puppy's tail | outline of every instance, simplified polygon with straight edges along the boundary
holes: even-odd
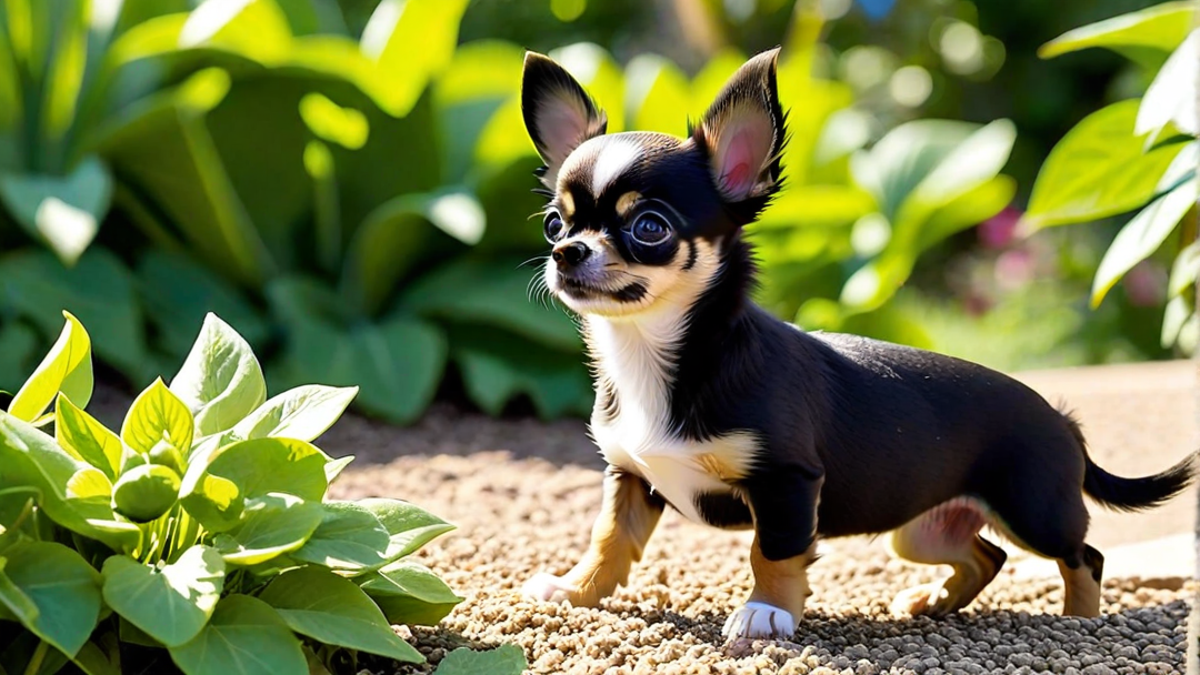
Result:
[[[1061,411],[1066,419],[1074,436],[1085,453],[1086,467],[1083,486],[1083,491],[1094,500],[1107,507],[1119,511],[1132,512],[1150,509],[1161,505],[1185,490],[1196,476],[1196,461],[1200,453],[1194,453],[1166,471],[1153,475],[1134,478],[1127,478],[1113,475],[1094,463],[1087,454],[1085,441],[1078,421],[1069,412]]]

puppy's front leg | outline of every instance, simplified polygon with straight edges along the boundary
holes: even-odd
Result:
[[[753,514],[756,534],[750,557],[754,580],[754,588],[746,604],[731,614],[722,631],[730,639],[745,637],[787,638],[793,635],[804,610],[806,599],[811,593],[807,579],[807,568],[813,560],[816,540],[817,506],[823,475],[818,471],[810,471],[800,468],[774,468],[743,482],[742,489]]]
[[[559,601],[567,600],[576,606],[595,606],[601,598],[611,595],[618,586],[626,583],[632,563],[641,559],[643,550],[664,509],[665,503],[661,497],[651,494],[648,484],[642,478],[610,465],[604,479],[604,498],[601,512],[593,526],[589,549],[582,559],[565,575],[560,577],[545,573],[538,573],[526,583],[523,590],[526,595],[542,600]]]

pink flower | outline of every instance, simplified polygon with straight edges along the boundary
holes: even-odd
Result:
[[[1013,240],[1016,229],[1021,216],[1021,211],[1009,205],[992,217],[979,224],[977,228],[978,237],[986,248],[1002,248],[1006,246]]]

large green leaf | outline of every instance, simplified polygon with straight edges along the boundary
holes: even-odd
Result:
[[[138,289],[150,320],[154,324],[160,343],[171,356],[182,357],[191,349],[196,336],[195,327],[203,323],[207,313],[212,312],[227,322],[252,346],[260,345],[266,340],[269,328],[266,321],[237,288],[189,256],[153,247],[144,254],[137,266]]]
[[[959,147],[976,133],[979,127],[965,122],[929,119],[909,122],[892,129],[869,150],[856,153],[852,158],[851,167],[855,181],[875,197],[880,211],[891,220],[895,220],[900,210],[911,194],[947,160]],[[935,183],[925,183],[935,189]]]
[[[261,369],[250,345],[231,327],[214,314],[209,312],[191,351],[182,367],[172,380],[170,388],[183,402],[195,417],[195,431],[200,437],[222,432],[231,428],[263,403],[266,398],[266,385]]]
[[[67,486],[76,473],[89,467],[85,463],[77,461],[55,443],[52,437],[40,431],[31,425],[4,412],[0,412],[0,489],[15,488],[28,488],[37,491],[37,504],[54,523],[79,534],[99,540],[115,550],[122,551],[137,545],[140,536],[137,527],[127,523],[117,523],[107,503],[99,504],[92,500],[68,499]]]
[[[260,600],[246,595],[231,595],[221,600],[207,625],[189,642],[170,649],[171,657],[186,675],[211,675],[217,673],[228,675],[307,675],[309,671],[300,642],[289,627],[271,607]]]
[[[211,547],[195,545],[184,552],[176,562],[159,568],[144,564],[128,556],[114,555],[105,560],[102,571],[104,601],[116,612],[135,626],[168,647],[177,647],[193,639],[207,623],[220,597],[224,584],[225,564],[219,552]]]
[[[339,419],[358,393],[358,387],[332,387],[321,385],[303,385],[274,396],[235,425],[233,431],[239,438],[248,439],[270,437],[281,437],[312,441],[322,434]]]
[[[226,533],[217,536],[214,542],[227,564],[249,566],[264,562],[282,554],[292,552],[304,545],[322,522],[324,512],[320,503],[303,500],[288,494],[269,494],[265,496],[247,500],[241,521]]]
[[[440,0],[436,2],[408,2],[401,0],[384,0],[376,8],[362,34],[361,45],[364,53],[377,60],[381,76],[380,84],[388,87],[381,106],[395,116],[403,116],[413,107],[430,79],[450,62],[457,44],[459,22],[467,5],[467,0]]]
[[[447,654],[439,664],[434,675],[476,675],[484,672],[490,675],[520,675],[529,667],[526,658],[520,646],[508,644],[487,651],[478,651],[468,647],[460,647]]]
[[[1039,48],[1038,55],[1044,59],[1091,47],[1107,47],[1126,54],[1139,50],[1160,52],[1164,57],[1179,45],[1192,27],[1196,9],[1195,4],[1187,0],[1172,2],[1167,2],[1071,30]]]
[[[366,593],[372,597],[391,623],[409,625],[436,625],[464,598],[458,596],[427,567],[411,561],[399,561],[355,580]]]
[[[123,449],[121,439],[92,416],[74,404],[64,396],[57,398],[55,426],[55,437],[60,446],[79,460],[85,461],[100,470],[110,479],[116,478],[121,466]]]
[[[2,557],[8,560],[1,573],[37,608],[37,616],[26,627],[68,656],[74,657],[96,627],[101,608],[100,575],[78,553],[61,544],[49,542],[22,542],[5,550]]]
[[[66,321],[58,338],[49,352],[15,396],[9,406],[8,412],[19,419],[32,422],[38,419],[60,394],[72,400],[80,407],[86,407],[92,395],[93,379],[90,338],[82,324],[67,311],[62,311]]]
[[[519,260],[482,261],[464,258],[440,268],[417,280],[406,289],[399,305],[405,310],[465,324],[481,324],[494,328],[501,328],[548,346],[574,353],[582,348],[576,327],[562,310],[532,301],[529,290],[534,276],[541,273],[537,268],[519,266]]]
[[[223,71],[208,68],[193,75],[175,90],[159,94],[137,105],[98,131],[95,142],[103,155],[128,184],[155,204],[180,231],[193,252],[210,266],[238,282],[258,284],[273,271],[274,263],[237,193],[201,116],[219,102],[229,89],[229,75]]]
[[[1186,213],[1193,207],[1200,192],[1196,181],[1192,180],[1176,188],[1153,202],[1127,223],[1114,239],[1100,263],[1093,282],[1091,303],[1093,307],[1098,306],[1108,291],[1122,276],[1140,262],[1154,253],[1174,230]]]
[[[1200,123],[1197,119],[1198,82],[1200,78],[1200,28],[1196,28],[1183,42],[1168,59],[1147,90],[1139,107],[1134,132],[1139,136],[1149,133],[1156,134],[1171,122],[1178,130],[1195,136],[1200,134]]]
[[[51,253],[31,250],[18,252],[0,260],[0,287],[11,304],[47,334],[56,334],[62,329],[62,309],[68,309],[88,329],[95,353],[102,360],[119,369],[137,383],[149,381],[149,374],[142,317],[136,300],[131,275],[118,258],[102,247],[91,247],[73,268],[65,268]]]
[[[388,533],[390,541],[386,556],[390,561],[406,556],[440,535],[455,529],[453,525],[411,503],[399,500],[378,498],[366,498],[357,502],[358,505],[367,509],[375,515]]]
[[[342,271],[340,290],[349,302],[365,316],[374,316],[394,292],[399,283],[415,264],[424,262],[429,253],[429,243],[440,231],[467,244],[477,243],[484,234],[485,214],[473,196],[458,191],[436,195],[412,194],[399,196],[386,202],[370,213],[351,239]]]
[[[1182,150],[1183,144],[1162,147],[1143,154],[1144,143],[1133,134],[1139,102],[1131,99],[1112,104],[1088,116],[1072,129],[1053,149],[1041,169],[1033,188],[1028,210],[1023,219],[1024,226],[1031,229],[1063,224],[1089,221],[1125,212],[1143,205],[1154,195],[1160,179],[1174,158]]]
[[[65,176],[15,173],[0,174],[0,200],[15,218],[31,235],[47,244],[65,265],[73,265],[95,237],[111,203],[113,179],[107,167],[96,156],[89,156]]]
[[[462,374],[467,393],[476,404],[491,415],[499,414],[513,397],[519,394],[528,395],[543,418],[549,419],[571,412],[583,414],[590,410],[593,399],[593,392],[581,351],[572,356],[531,349],[524,340],[504,331],[495,331],[485,337],[464,329],[452,333],[453,354]]]
[[[194,464],[189,467],[182,492],[186,496],[190,488],[205,475],[217,476],[233,483],[244,498],[262,497],[270,493],[283,493],[318,502],[324,497],[327,486],[324,468],[329,459],[321,450],[307,442],[296,439],[276,438],[260,438],[236,442],[218,449],[209,456],[206,464]]]
[[[125,444],[137,452],[145,454],[151,452],[159,442],[166,440],[185,455],[190,450],[195,430],[193,418],[186,404],[161,381],[158,377],[151,385],[138,395],[127,413],[121,429],[121,437]]]
[[[299,561],[317,564],[331,569],[355,571],[385,564],[390,544],[389,534],[380,521],[367,507],[351,502],[329,502],[321,505],[323,518],[319,526],[304,545],[290,556]]]
[[[399,423],[409,423],[421,414],[435,393],[444,369],[447,349],[444,336],[434,325],[400,313],[378,323],[359,323],[346,329],[322,316],[320,308],[307,296],[304,283],[297,280],[281,280],[267,289],[273,308],[290,328],[278,380],[290,384],[316,380],[339,386],[360,386],[358,402],[362,409]]]
[[[420,663],[425,660],[413,647],[393,633],[385,617],[375,603],[354,583],[327,570],[309,566],[285,572],[274,580],[260,595],[260,599],[273,606],[294,631],[324,643],[359,650],[409,663]]]

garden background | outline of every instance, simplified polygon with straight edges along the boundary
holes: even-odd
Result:
[[[682,134],[745,56],[782,43],[781,96],[791,111],[785,192],[751,231],[763,269],[762,303],[806,328],[844,330],[935,349],[1007,370],[1167,358],[1192,351],[1198,331],[1191,296],[1178,271],[1195,226],[1171,227],[1101,280],[1096,270],[1133,211],[1164,190],[1151,190],[1185,143],[1156,150],[1157,174],[1131,159],[1123,170],[1152,174],[1149,188],[1096,173],[1095,158],[1084,151],[1133,132],[1136,105],[1118,103],[1144,95],[1191,23],[1165,20],[1156,43],[1119,50],[1083,49],[1043,61],[1039,47],[1070,29],[1153,4],[1121,0],[438,0],[8,0],[0,10],[0,390],[16,391],[62,328],[61,309],[69,308],[91,331],[100,378],[137,392],[160,374],[175,372],[209,310],[230,323],[262,357],[271,394],[307,382],[360,386],[359,411],[407,425],[438,396],[495,414],[582,415],[590,409],[591,391],[574,327],[560,308],[528,293],[544,252],[532,171],[540,164],[521,124],[517,95],[524,49],[548,52],[582,80],[609,114],[610,130],[649,129]],[[1108,125],[1044,168],[1053,147],[1080,121],[1106,109]],[[1184,3],[1167,3],[1163,15],[1179,16]],[[1140,195],[1140,202],[1113,203],[1113,195]],[[1084,176],[1073,187],[1055,176]],[[1104,208],[1077,208],[1090,197]]]

